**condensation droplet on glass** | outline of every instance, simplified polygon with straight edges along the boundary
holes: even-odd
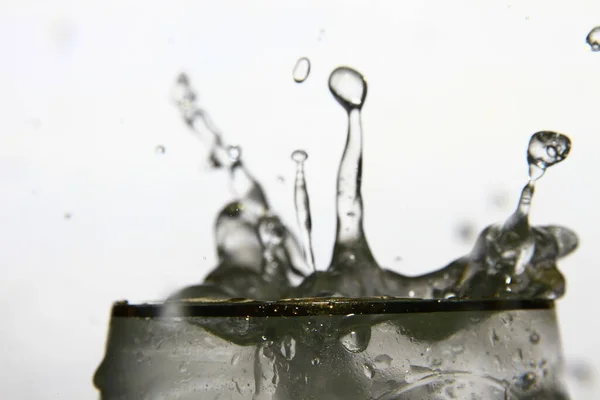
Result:
[[[298,59],[293,69],[293,78],[296,83],[301,83],[305,81],[308,77],[310,73],[311,68],[311,64],[309,59],[305,57],[301,57],[303,58]]]
[[[363,370],[366,377],[370,379],[372,379],[375,374],[374,368],[370,365],[368,364],[364,364],[363,366]]]
[[[592,29],[587,36],[586,39],[587,44],[588,44],[593,52],[597,52],[600,51],[600,26],[599,26]]]

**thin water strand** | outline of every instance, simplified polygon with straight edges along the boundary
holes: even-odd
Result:
[[[312,223],[309,198],[304,170],[304,164],[309,155],[304,150],[297,150],[292,153],[292,158],[296,163],[296,168],[295,189],[294,194],[296,215],[300,231],[300,235],[304,257],[310,269],[316,271],[311,237]]]

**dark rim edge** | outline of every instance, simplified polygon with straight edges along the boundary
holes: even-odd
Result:
[[[321,299],[298,299],[268,302],[258,301],[176,301],[160,303],[132,305],[125,302],[118,302],[113,305],[112,312],[112,317],[136,317],[141,318],[174,317],[278,317],[343,315],[354,314],[361,315],[384,314],[423,313],[473,311],[496,311],[550,309],[554,308],[554,301],[542,299],[464,300],[380,299],[323,298]]]

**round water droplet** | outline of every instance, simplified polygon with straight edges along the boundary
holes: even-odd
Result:
[[[320,364],[320,359],[318,357],[314,357],[311,361],[311,363],[314,367],[315,366]]]
[[[155,153],[159,155],[165,154],[166,150],[165,146],[161,145],[157,145],[155,148]]]
[[[311,68],[311,64],[309,59],[305,57],[301,57],[303,58],[298,59],[294,67],[293,72],[293,78],[295,82],[300,83],[304,82],[308,77],[310,73]]]
[[[371,336],[371,331],[370,327],[366,326],[367,327],[359,327],[343,335],[339,338],[340,342],[348,352],[357,353],[364,351],[367,347],[369,343]]]
[[[536,166],[540,171],[530,170],[530,178],[533,180],[539,178],[545,169],[564,160],[568,156],[571,146],[571,140],[565,135],[550,131],[543,131],[533,134],[529,142],[527,159],[530,166]]]
[[[586,39],[587,44],[589,45],[592,51],[596,52],[600,51],[600,26],[592,29],[587,36]]]
[[[533,344],[538,344],[540,341],[540,335],[536,332],[532,332],[530,336],[530,342]]]
[[[303,150],[295,150],[291,155],[291,159],[296,162],[301,163],[305,161],[308,157],[308,154]]]
[[[364,102],[367,94],[367,84],[363,76],[353,69],[346,67],[339,67],[331,73],[329,80],[329,89],[338,102],[348,111],[352,109],[358,109],[362,108]]]

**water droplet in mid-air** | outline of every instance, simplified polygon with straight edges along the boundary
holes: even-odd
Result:
[[[547,168],[562,161],[568,156],[571,146],[571,142],[569,138],[562,134],[550,131],[542,131],[536,133],[531,137],[528,148],[527,160],[530,166],[530,179],[535,180],[539,179]]]
[[[599,26],[592,29],[587,36],[586,39],[587,44],[589,45],[592,51],[596,52],[600,51],[600,26]]]
[[[303,150],[295,150],[291,155],[291,159],[296,162],[298,163],[302,163],[303,162],[308,158],[308,154]]]
[[[295,82],[300,83],[304,82],[308,77],[310,73],[311,68],[311,64],[309,59],[305,57],[301,57],[303,58],[298,59],[294,67],[293,72],[293,78]]]
[[[352,109],[358,109],[362,108],[364,102],[367,94],[367,85],[363,76],[355,70],[347,67],[339,67],[331,73],[329,80],[329,87],[331,92],[339,103],[348,111]]]

